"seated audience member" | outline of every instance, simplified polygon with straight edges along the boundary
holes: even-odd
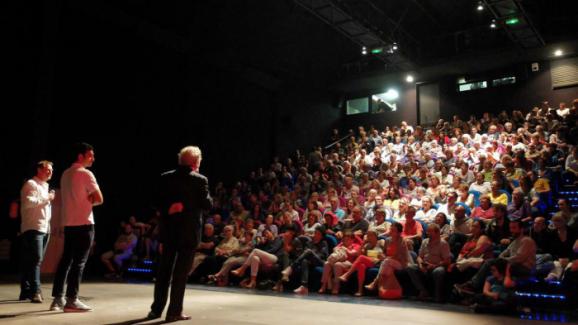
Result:
[[[302,227],[301,223],[297,220],[294,220],[290,212],[286,211],[282,213],[281,222],[281,224],[279,228],[279,233],[280,235],[284,233],[289,230],[293,230],[297,233],[301,233],[302,231]]]
[[[320,225],[319,221],[321,220],[321,212],[319,211],[313,211],[308,214],[306,222],[303,227],[303,231],[304,235],[309,237],[313,237],[316,229]]]
[[[447,217],[450,222],[453,221],[454,217],[455,209],[457,206],[457,196],[458,196],[456,191],[451,190],[447,194],[447,203],[441,204],[440,205],[437,210],[439,212],[443,212]]]
[[[352,264],[360,253],[361,248],[360,239],[352,234],[350,231],[345,231],[342,240],[335,248],[324,264],[323,274],[321,281],[321,287],[318,293],[324,293],[328,288],[332,294],[339,294],[340,284],[339,277],[350,268]]]
[[[277,263],[279,267],[279,272],[280,272],[291,265],[293,261],[297,259],[302,253],[304,248],[304,243],[310,242],[310,239],[304,236],[302,241],[297,235],[298,233],[296,228],[287,228],[285,232],[280,235],[283,240],[283,247],[280,253],[278,254],[279,260]],[[279,280],[277,284],[282,284]]]
[[[401,224],[396,222],[391,226],[384,244],[383,255],[383,259],[380,264],[378,274],[372,283],[371,283],[364,288],[373,292],[377,287],[379,297],[383,299],[398,299],[402,297],[402,288],[397,279],[394,272],[407,268],[408,264],[412,261],[408,248],[401,235],[403,228]]]
[[[146,260],[150,259],[153,255],[157,253],[158,246],[159,242],[159,230],[158,219],[159,217],[156,213],[148,222],[149,226],[147,232],[144,234],[143,239],[145,248],[144,255],[145,253],[144,259]]]
[[[512,313],[516,306],[515,305],[514,293],[512,289],[512,282],[510,275],[509,264],[503,259],[495,259],[490,266],[490,275],[485,280],[482,293],[475,295],[471,307],[475,313],[503,314]]]
[[[470,209],[474,208],[474,195],[469,193],[468,190],[468,185],[466,184],[461,184],[458,189],[457,192],[458,196],[457,201],[457,203],[462,203],[466,205]]]
[[[575,185],[578,179],[578,146],[574,146],[571,150],[569,155],[566,158],[565,162],[565,166],[564,179],[568,179]]]
[[[205,224],[203,229],[203,233],[201,237],[201,240],[197,248],[193,261],[189,275],[193,274],[199,265],[209,256],[213,255],[215,247],[219,242],[219,237],[215,235],[213,225],[209,224]]]
[[[524,222],[530,221],[532,218],[531,207],[529,203],[525,200],[523,191],[519,188],[514,190],[512,197],[512,202],[507,206],[507,210],[509,219],[514,220],[521,220]]]
[[[205,258],[197,270],[197,275],[202,276],[214,273],[221,268],[222,264],[230,257],[239,249],[239,243],[238,239],[234,235],[234,227],[231,225],[227,225],[223,231],[223,238],[214,249],[214,254],[209,255],[205,257]],[[250,234],[250,236],[253,236],[251,232],[246,232],[246,234]]]
[[[500,252],[504,250],[511,243],[510,237],[511,237],[509,225],[510,220],[507,217],[507,207],[502,204],[497,204],[493,206],[494,214],[494,218],[490,220],[486,227],[486,234],[493,243],[498,246]]]
[[[492,204],[503,204],[507,206],[508,204],[508,197],[506,193],[501,192],[500,182],[494,180],[494,181],[491,182],[491,190],[488,194],[489,197]]]
[[[343,220],[345,217],[345,212],[344,210],[340,208],[340,202],[338,197],[336,196],[329,197],[330,207],[323,212],[326,213],[330,211],[336,215],[339,220]]]
[[[455,210],[454,219],[452,223],[451,221],[450,233],[453,234],[469,235],[471,230],[471,225],[473,221],[472,219],[467,217],[467,210],[465,204],[459,203]]]
[[[318,226],[315,231],[311,241],[309,241],[304,251],[290,265],[282,271],[282,281],[287,282],[294,270],[299,270],[301,274],[301,284],[298,288],[294,290],[294,293],[301,294],[308,294],[309,274],[312,269],[318,266],[323,266],[328,256],[328,245],[324,238],[325,230],[323,226]],[[281,291],[282,287],[277,287]]]
[[[534,221],[530,229],[529,236],[533,239],[536,244],[537,248],[537,254],[545,254],[549,244],[548,242],[550,239],[550,235],[545,217],[538,216]]]
[[[212,216],[212,220],[211,224],[212,224],[214,229],[214,233],[218,236],[221,236],[226,225],[223,221],[222,218],[223,217],[219,214],[215,214]]]
[[[470,185],[469,190],[470,191],[475,191],[480,192],[481,195],[487,194],[492,191],[491,190],[491,183],[486,181],[485,182],[484,174],[482,173],[477,173],[476,176],[476,181]]]
[[[109,272],[108,277],[119,277],[123,262],[131,258],[133,253],[133,249],[136,247],[138,240],[133,231],[132,227],[130,223],[125,223],[123,227],[123,232],[117,239],[114,245],[114,250],[109,251],[102,254],[101,259]]]
[[[512,220],[509,225],[510,230],[513,240],[510,244],[507,249],[502,252],[498,257],[505,259],[509,264],[512,276],[514,280],[527,277],[531,275],[536,265],[536,244],[532,238],[524,235],[522,222],[518,220]],[[459,292],[472,293],[481,292],[486,277],[488,276],[490,267],[493,259],[485,261],[471,280],[461,284],[456,284],[455,287]]]
[[[354,235],[358,236],[363,237],[367,231],[369,227],[369,222],[364,219],[362,208],[359,206],[357,206],[352,209],[351,219],[346,220],[343,227],[353,232]]]
[[[408,207],[407,211],[405,215],[405,221],[401,222],[403,226],[402,237],[406,240],[410,241],[412,246],[416,249],[421,243],[422,238],[423,234],[423,229],[422,224],[414,220],[414,217],[416,213],[416,209],[413,207]]]
[[[451,264],[460,272],[464,272],[470,268],[478,269],[482,264],[486,260],[493,256],[492,245],[492,241],[484,234],[484,223],[480,220],[476,220],[471,223],[471,235],[460,250],[455,264]]]
[[[353,272],[357,272],[358,288],[357,292],[354,294],[357,296],[362,296],[363,292],[363,287],[365,280],[365,273],[367,268],[375,267],[383,258],[383,253],[384,241],[379,239],[376,231],[371,229],[367,233],[365,242],[361,249],[361,253],[355,260],[349,270],[340,276],[339,280],[346,283]]]
[[[232,269],[240,266],[246,261],[248,256],[255,247],[255,240],[250,233],[245,233],[245,237],[239,240],[239,246],[237,250],[233,251],[231,256],[225,260],[219,271],[213,275],[209,275],[208,278],[219,286],[224,286],[228,285],[229,281],[229,274]]]
[[[250,232],[253,237],[257,237],[258,230],[253,227],[255,227],[254,220],[250,217],[245,220],[245,221],[242,228],[239,231],[237,238],[243,238],[248,231],[249,234]]]
[[[332,212],[326,212],[323,216],[323,221],[322,225],[323,225],[327,236],[328,235],[334,237],[332,238],[337,238],[337,234],[341,232],[343,224],[338,219]]]
[[[432,278],[435,292],[434,296],[435,302],[442,302],[444,299],[443,290],[446,268],[450,263],[450,249],[448,243],[441,239],[439,227],[435,224],[430,224],[427,229],[428,238],[424,239],[420,247],[416,265],[412,265],[408,267],[408,272],[413,284],[419,292],[418,299],[425,299],[431,296],[424,282],[425,277]]]
[[[494,216],[494,209],[492,208],[492,204],[490,199],[488,195],[482,195],[479,200],[480,200],[480,205],[474,208],[471,213],[471,218],[478,219],[483,219],[487,221],[493,220]]]
[[[263,237],[263,230],[267,230],[271,231],[275,238],[278,234],[278,228],[276,224],[274,223],[274,219],[273,215],[269,214],[268,214],[265,219],[264,223],[260,224],[257,230],[257,237]]]
[[[391,224],[387,221],[385,221],[386,213],[384,209],[382,208],[378,208],[375,213],[375,220],[371,221],[369,225],[369,229],[372,229],[377,232],[378,236],[384,236],[388,231]]]
[[[365,218],[368,222],[373,221],[374,217],[374,210],[377,204],[376,199],[378,193],[376,189],[370,189],[368,192],[368,196],[366,201],[364,203],[363,208],[365,212]]]
[[[274,237],[271,231],[265,230],[263,233],[263,237],[260,238],[260,242],[256,246],[249,255],[243,264],[238,268],[232,271],[231,274],[240,277],[244,275],[247,268],[250,267],[250,279],[248,283],[244,284],[244,288],[254,289],[256,286],[257,275],[261,266],[266,266],[270,267],[278,263],[279,257],[283,252],[283,240],[282,236]]]
[[[391,210],[392,212],[392,219],[399,222],[400,221],[405,220],[405,213],[406,213],[409,206],[410,206],[409,203],[408,199],[404,198],[400,200],[399,201],[399,205],[398,210]]]
[[[133,232],[136,237],[139,238],[145,234],[150,226],[146,223],[141,222],[137,221],[136,217],[134,215],[129,217],[128,223],[132,226]]]
[[[564,271],[567,269],[570,262],[575,253],[574,251],[575,247],[578,247],[578,235],[576,231],[567,227],[565,219],[560,215],[557,214],[552,217],[552,224],[554,225],[554,229],[548,234],[547,251],[553,258],[554,262],[554,268],[546,278],[548,280],[557,280],[561,278]]]
[[[447,241],[448,240],[450,235],[451,235],[451,226],[448,221],[447,216],[442,212],[438,212],[440,213],[437,213],[433,223],[437,224],[440,229],[440,236],[441,236],[443,240]]]
[[[415,216],[415,220],[419,220],[425,222],[425,223],[429,223],[433,222],[436,214],[437,214],[437,210],[433,207],[433,202],[432,198],[428,196],[424,196],[421,200],[421,204],[422,208],[418,211],[417,211]]]
[[[578,213],[574,212],[571,207],[567,199],[559,199],[558,202],[559,211],[557,213],[561,215],[564,219],[568,227],[575,230],[578,230]]]
[[[471,224],[474,221],[466,216],[466,208],[463,203],[459,203],[455,209],[454,218],[450,225],[450,233],[448,241],[453,256],[457,255],[466,241],[467,241],[471,231]]]

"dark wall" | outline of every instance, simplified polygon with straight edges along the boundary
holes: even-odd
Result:
[[[24,63],[15,58],[16,66],[10,71],[17,93],[9,95],[20,100],[11,102],[12,119],[4,119],[0,142],[3,151],[0,163],[4,175],[0,194],[2,218],[6,215],[8,201],[17,198],[23,180],[32,175],[34,162],[43,159],[54,160],[56,171],[50,186],[59,187],[60,174],[72,163],[67,155],[70,144],[77,141],[85,141],[95,146],[96,162],[92,168],[103,190],[105,205],[96,209],[97,223],[115,235],[117,221],[150,205],[155,179],[160,173],[176,166],[178,149],[186,145],[199,145],[203,153],[201,172],[207,175],[212,186],[219,181],[231,183],[246,175],[249,170],[268,164],[272,157],[274,140],[273,113],[276,109],[275,93],[236,71],[230,71],[201,59],[190,53],[184,53],[137,35],[132,30],[70,8],[63,8],[58,25],[58,30],[48,52],[53,53],[44,60],[35,55],[26,55]],[[39,70],[47,66],[52,67],[54,71],[49,80],[39,86]],[[22,44],[16,52],[24,53],[44,51],[39,39],[35,49],[29,44]],[[38,105],[34,98],[45,98],[47,92],[51,100]]]
[[[498,113],[503,110],[510,111],[516,109],[520,109],[525,112],[545,100],[549,101],[551,107],[557,108],[559,102],[566,102],[569,106],[573,99],[578,98],[578,87],[572,87],[553,90],[551,84],[550,61],[541,61],[539,72],[531,72],[531,62],[504,67],[499,70],[489,71],[472,76],[472,79],[487,79],[489,88],[464,92],[457,92],[457,75],[443,78],[440,82],[440,112],[441,118],[447,119],[456,114],[466,119],[471,113],[479,115],[483,112],[489,112]],[[515,84],[496,87],[491,87],[491,79],[514,74],[518,80]]]
[[[314,146],[321,146],[329,144],[329,140],[332,128],[339,127],[339,123],[341,116],[341,112],[335,100],[335,96],[327,91],[321,90],[316,91],[294,88],[285,90],[279,94],[278,100],[279,108],[276,116],[275,143],[275,149],[279,155],[294,154],[296,150],[300,150],[304,154],[308,153]]]

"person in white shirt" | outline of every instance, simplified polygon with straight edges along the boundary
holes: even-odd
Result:
[[[62,220],[64,227],[64,244],[63,253],[55,275],[52,294],[54,298],[50,310],[55,311],[64,310],[64,312],[83,312],[93,310],[78,299],[79,288],[85,264],[88,258],[94,237],[94,219],[92,207],[104,203],[102,194],[93,173],[86,168],[91,167],[95,159],[94,150],[91,145],[84,143],[78,143],[74,147],[75,160],[71,167],[65,170],[61,178]],[[66,302],[63,296],[65,279],[67,281]]]
[[[486,182],[484,176],[484,174],[480,172],[476,174],[476,182],[472,183],[469,188],[470,191],[476,191],[481,193],[481,195],[489,193],[491,190],[491,186],[490,182]]]
[[[49,237],[51,214],[51,203],[56,195],[53,190],[49,191],[49,187],[48,182],[51,178],[53,173],[53,162],[43,160],[37,163],[36,170],[36,175],[25,183],[21,190],[21,214],[22,218],[21,229],[21,242],[22,246],[21,257],[21,283],[20,300],[30,299],[34,303],[42,303],[43,299],[40,286],[40,268],[45,252]]]
[[[556,111],[556,113],[559,117],[563,118],[567,116],[570,112],[570,109],[565,106],[567,105],[563,102],[562,101],[559,105],[559,107]]]

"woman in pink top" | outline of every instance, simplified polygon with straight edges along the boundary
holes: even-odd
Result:
[[[361,250],[361,255],[359,255],[348,270],[344,274],[339,277],[339,280],[346,283],[353,272],[357,272],[358,284],[358,290],[355,294],[355,296],[362,296],[363,292],[363,285],[365,281],[365,277],[366,269],[369,268],[374,267],[380,263],[383,257],[384,240],[379,240],[377,232],[372,229],[367,231],[365,243]]]
[[[324,265],[323,273],[321,281],[321,287],[318,293],[325,293],[326,289],[331,289],[332,294],[338,294],[339,292],[340,284],[339,277],[350,268],[357,257],[360,253],[361,247],[360,239],[356,237],[351,233],[347,231],[342,238],[342,242],[335,247],[333,253],[328,258]]]
[[[480,205],[472,210],[470,217],[475,219],[478,218],[489,220],[493,219],[494,215],[493,209],[492,206],[491,201],[488,195],[482,195],[480,198]]]

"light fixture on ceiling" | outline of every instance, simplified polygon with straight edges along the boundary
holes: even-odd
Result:
[[[484,6],[482,2],[483,1],[479,1],[477,7],[477,11],[482,11],[484,10]]]
[[[492,19],[490,26],[491,29],[496,29],[497,27],[496,20],[494,19]]]
[[[558,49],[554,51],[554,55],[558,57],[563,55],[564,54],[562,50],[560,49]]]
[[[410,74],[409,73],[406,77],[406,79],[405,79],[407,83],[413,83],[414,81],[414,77]]]

